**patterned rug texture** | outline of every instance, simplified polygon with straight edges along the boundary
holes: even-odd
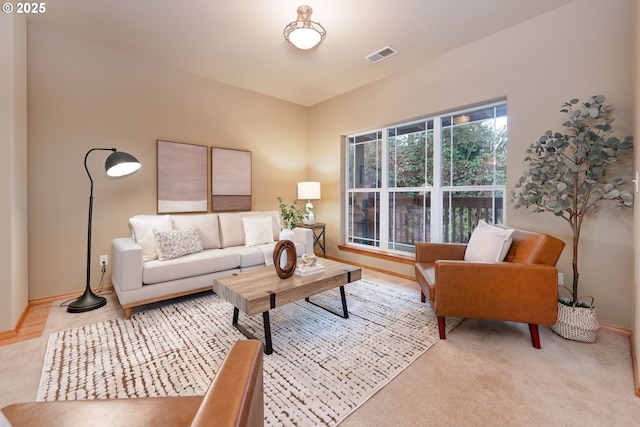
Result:
[[[289,304],[270,311],[274,353],[264,356],[265,425],[334,426],[375,393],[439,340],[437,322],[430,305],[421,303],[418,291],[361,280],[345,286],[350,317],[343,319],[304,301]],[[36,401],[43,401],[187,395],[203,395],[232,344],[246,338],[231,325],[233,306],[211,292],[150,305],[127,320],[119,318],[50,335]],[[311,297],[314,302],[341,312],[339,289]],[[239,322],[262,340],[264,335],[261,315],[248,317],[241,313]],[[460,320],[447,318],[447,329],[453,328]]]

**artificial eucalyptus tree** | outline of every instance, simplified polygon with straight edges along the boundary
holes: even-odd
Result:
[[[567,117],[563,125],[565,129],[564,133],[549,130],[528,148],[525,160],[529,166],[511,192],[511,201],[516,209],[522,207],[533,207],[535,212],[550,212],[568,222],[573,233],[573,299],[578,298],[578,247],[582,223],[585,215],[596,211],[600,200],[611,200],[619,207],[629,207],[633,205],[633,196],[630,192],[619,188],[624,181],[618,177],[612,179],[607,176],[607,169],[626,155],[633,146],[633,140],[630,135],[621,140],[615,136],[612,125],[611,106],[604,104],[605,98],[602,94],[590,98],[580,105],[578,99],[574,99],[564,104],[561,110]]]

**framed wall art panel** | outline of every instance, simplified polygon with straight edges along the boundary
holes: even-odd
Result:
[[[159,214],[173,213],[202,212],[208,212],[208,146],[157,140],[157,175],[158,203],[157,210]]]
[[[211,189],[211,209],[213,212],[234,211],[250,211],[252,206],[251,196],[252,192],[251,151],[219,148],[211,147],[211,179],[212,184]]]

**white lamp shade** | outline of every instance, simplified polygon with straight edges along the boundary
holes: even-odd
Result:
[[[297,198],[304,200],[304,199],[309,200],[317,200],[321,198],[321,187],[320,182],[298,182],[297,185]]]
[[[289,41],[296,47],[303,50],[307,50],[312,48],[316,46],[320,42],[322,38],[319,32],[312,28],[305,27],[301,27],[294,30],[289,34]]]

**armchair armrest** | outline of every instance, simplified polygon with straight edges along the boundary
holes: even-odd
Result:
[[[236,341],[204,397],[201,405],[190,427],[221,426],[264,426],[263,350],[262,343],[257,340]]]
[[[435,314],[440,316],[468,317],[529,323],[550,324],[555,323],[557,316],[557,270],[554,266],[539,264],[526,264],[503,262],[491,263],[460,261],[435,261],[436,294],[434,308]]]
[[[463,260],[467,245],[462,243],[442,243],[420,242],[416,244],[416,262],[421,263],[433,263],[437,260]]]
[[[97,427],[134,426],[186,426],[255,427],[264,425],[263,353],[261,342],[256,340],[243,340],[235,343],[229,352],[204,397],[198,396],[160,397],[36,402],[14,404],[2,408],[2,413],[14,427],[60,425],[71,427],[91,425]]]
[[[143,256],[143,251],[142,247],[130,238],[115,238],[112,242],[112,281],[113,285],[117,291],[126,291],[142,288]],[[119,300],[124,304],[128,301]]]

